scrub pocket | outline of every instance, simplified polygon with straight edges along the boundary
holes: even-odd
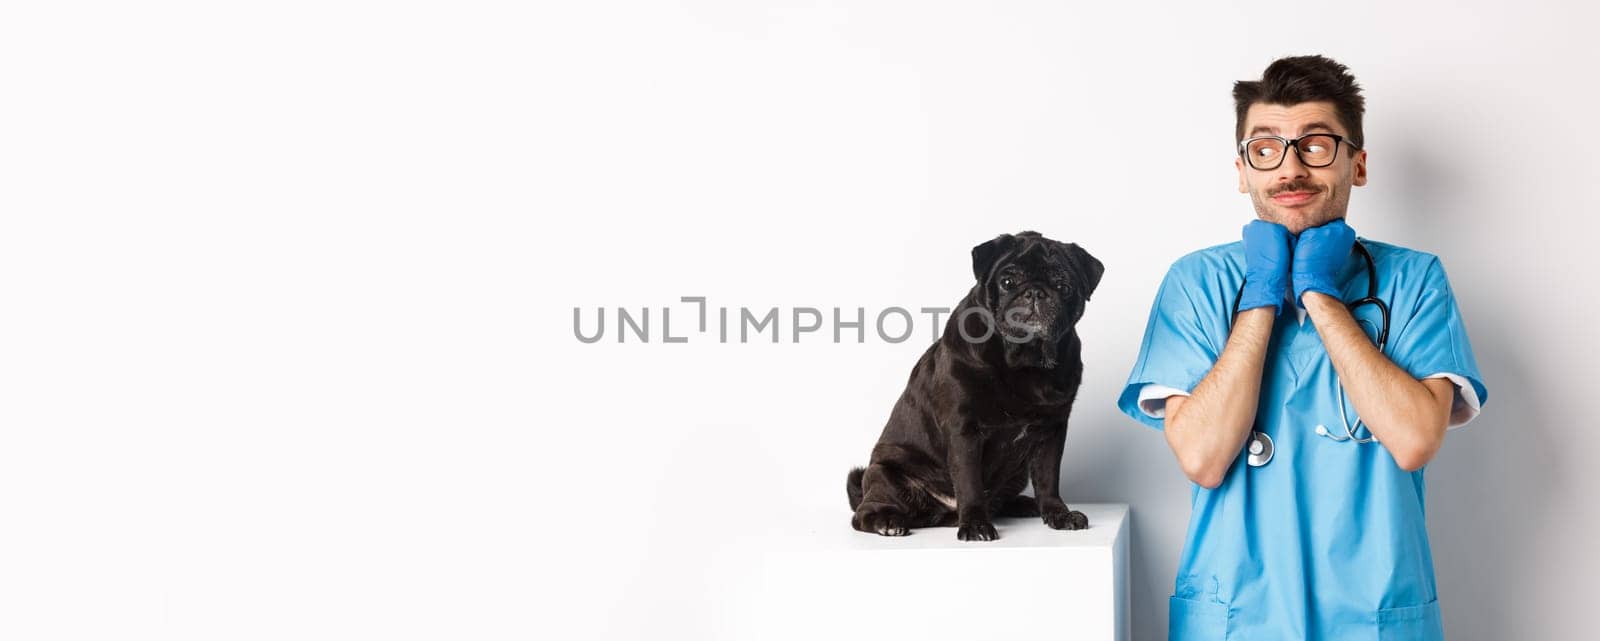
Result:
[[[1174,595],[1169,598],[1169,622],[1168,641],[1221,641],[1225,639],[1228,617],[1228,606],[1220,603],[1183,598]]]
[[[1379,641],[1443,641],[1443,635],[1441,613],[1437,600],[1422,605],[1378,610],[1377,616]]]

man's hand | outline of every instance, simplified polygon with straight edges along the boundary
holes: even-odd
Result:
[[[1243,233],[1246,279],[1238,311],[1270,306],[1274,308],[1274,316],[1282,312],[1284,300],[1289,290],[1291,258],[1294,252],[1295,238],[1283,225],[1258,219],[1244,226]]]
[[[1308,291],[1326,294],[1337,299],[1341,296],[1337,275],[1347,261],[1357,234],[1341,219],[1336,219],[1320,226],[1307,229],[1301,232],[1294,247],[1292,278],[1296,303],[1302,308],[1306,307],[1303,296]]]

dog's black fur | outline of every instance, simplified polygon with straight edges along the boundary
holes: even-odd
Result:
[[[1070,509],[1060,498],[1058,483],[1068,417],[1082,377],[1081,344],[1074,328],[1103,273],[1103,264],[1075,244],[1059,243],[1030,231],[1016,235],[1004,234],[971,250],[976,284],[953,312],[940,339],[920,357],[871,455],[869,466],[849,472],[847,488],[854,529],[889,536],[908,535],[911,528],[955,525],[959,540],[993,540],[999,537],[990,519],[995,516],[1041,516],[1049,528],[1074,530],[1088,527],[1086,516]],[[995,320],[992,332],[980,312],[962,312],[981,307]],[[1037,498],[1020,494],[1031,477]]]

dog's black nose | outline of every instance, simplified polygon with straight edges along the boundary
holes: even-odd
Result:
[[[1022,295],[1024,300],[1042,302],[1048,301],[1050,297],[1049,292],[1045,289],[1034,287],[1026,290]]]

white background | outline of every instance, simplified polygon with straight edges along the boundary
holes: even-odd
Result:
[[[952,306],[970,285],[969,248],[997,234],[1029,229],[1085,246],[1108,267],[1081,326],[1087,371],[1064,456],[1064,495],[1070,501],[1132,504],[1134,638],[1161,639],[1189,490],[1159,435],[1115,411],[1159,277],[1183,252],[1234,239],[1252,211],[1234,187],[1231,87],[1283,54],[1324,53],[1350,65],[1367,91],[1371,183],[1353,195],[1349,221],[1362,235],[1439,254],[1450,272],[1490,393],[1483,416],[1451,436],[1428,471],[1429,522],[1450,639],[1577,639],[1591,632],[1599,432],[1591,415],[1595,334],[1596,14],[1554,2],[1204,6],[1210,3],[524,3],[9,3],[0,14],[0,636],[9,639],[338,639],[729,638],[746,581],[761,581],[764,563],[849,525],[842,479],[865,458],[932,328],[903,343],[832,344],[827,331],[777,343],[725,344],[694,332],[682,295],[733,308]],[[578,342],[572,309],[653,307],[652,343]],[[956,585],[923,616],[954,616],[963,591],[1004,588]],[[688,344],[661,344],[658,314],[665,305]],[[794,617],[828,616],[800,601],[774,606]]]

